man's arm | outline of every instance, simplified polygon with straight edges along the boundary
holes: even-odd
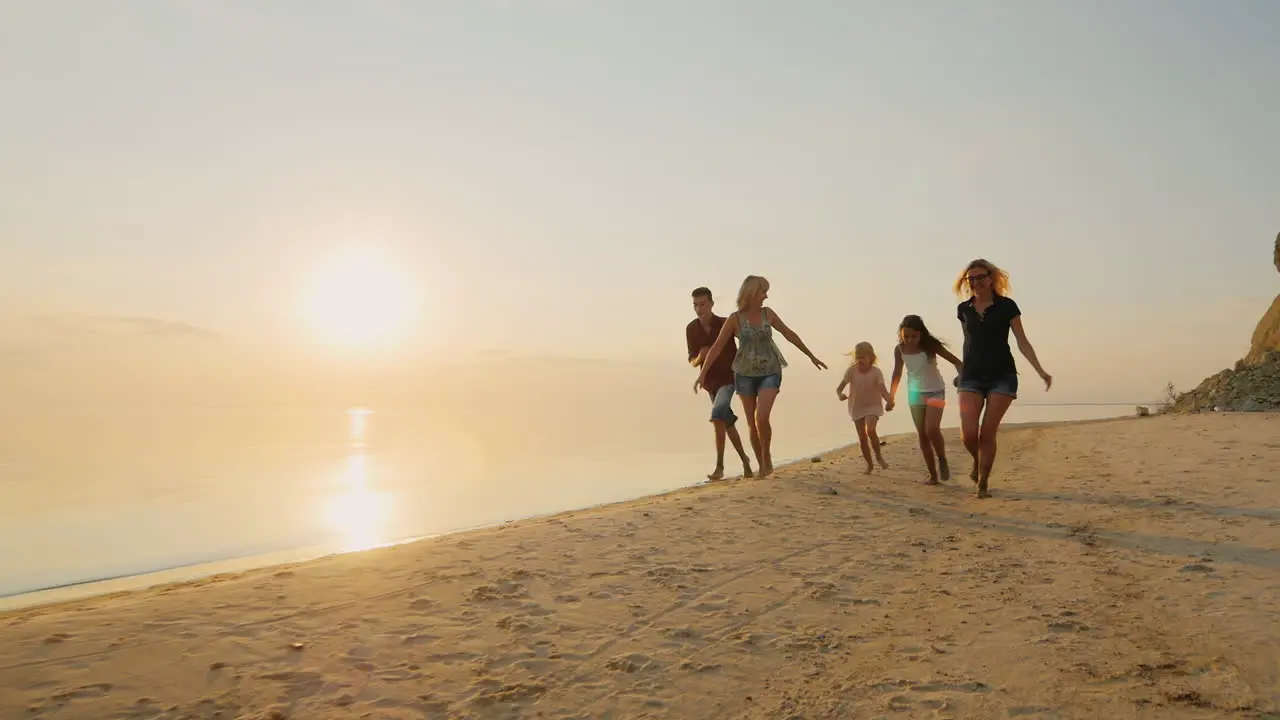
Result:
[[[693,325],[691,323],[686,329],[686,339],[688,354],[688,360],[691,366],[697,368],[703,364],[708,347],[700,347],[698,338],[696,336]]]

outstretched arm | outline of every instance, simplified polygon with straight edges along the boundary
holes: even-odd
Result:
[[[738,326],[738,313],[734,312],[726,319],[714,344],[706,352],[701,364],[702,370],[695,385],[695,389],[701,385],[709,368],[713,365],[723,351],[725,346],[736,334]]]
[[[772,309],[768,309],[770,322],[773,327],[777,328],[782,335],[786,339],[803,353],[817,366],[825,370],[827,366],[815,356],[807,347],[798,335],[786,325],[780,317]]]
[[[1020,315],[1011,321],[1011,328],[1015,336],[1017,345],[1021,353],[1031,364],[1046,384],[1046,391],[1052,385],[1052,378],[1043,368],[1038,359],[1034,348],[1026,335]]]
[[[895,346],[894,351],[894,368],[892,372],[891,383],[889,391],[889,397],[885,400],[890,403],[895,396],[899,387],[904,367],[904,361],[902,355],[900,346]]]

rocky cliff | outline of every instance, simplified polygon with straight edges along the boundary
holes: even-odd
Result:
[[[1252,336],[1249,351],[1236,365],[1234,369],[1228,369],[1206,379],[1195,389],[1178,397],[1172,409],[1177,412],[1189,412],[1215,409],[1241,411],[1280,411],[1280,295],[1278,295],[1257,325]],[[1276,269],[1280,273],[1280,233],[1275,240],[1273,259]]]

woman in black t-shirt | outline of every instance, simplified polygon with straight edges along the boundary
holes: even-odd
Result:
[[[1031,364],[1049,389],[1053,379],[1041,366],[1023,328],[1020,309],[1015,301],[1008,296],[1009,281],[1007,273],[985,259],[975,259],[957,278],[954,287],[956,294],[965,299],[958,305],[957,316],[964,332],[963,369],[957,380],[959,395],[963,443],[974,460],[970,478],[977,484],[977,496],[989,497],[988,482],[997,448],[996,437],[1001,421],[1018,392],[1018,375],[1008,336],[1011,329],[1021,353]]]

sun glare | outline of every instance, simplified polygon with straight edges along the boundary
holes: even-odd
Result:
[[[313,276],[304,301],[304,312],[310,328],[322,341],[351,347],[363,347],[384,345],[404,339],[411,329],[416,294],[408,278],[390,263],[372,254],[349,253],[334,258],[327,264],[318,268]]]

